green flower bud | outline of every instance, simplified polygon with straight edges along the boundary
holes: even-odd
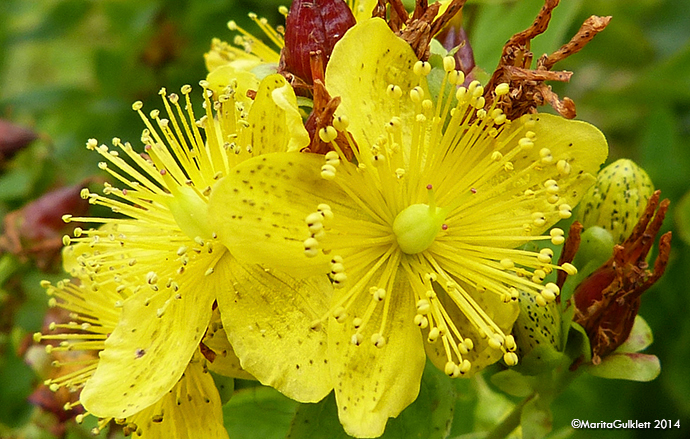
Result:
[[[647,203],[654,191],[653,183],[644,170],[629,159],[620,159],[600,171],[595,183],[581,201],[580,208],[576,219],[581,222],[586,229],[592,226],[599,226],[607,230],[612,234],[614,243],[619,244],[627,238],[644,211]]]
[[[527,356],[533,349],[539,346],[550,346],[560,351],[561,345],[561,316],[559,312],[559,304],[556,302],[552,302],[545,305],[538,305],[536,299],[537,295],[526,293],[521,291],[519,300],[520,308],[520,312],[516,321],[513,327],[513,333],[517,346],[517,353],[520,358]]]

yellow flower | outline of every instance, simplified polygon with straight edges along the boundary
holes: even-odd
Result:
[[[120,312],[115,306],[126,299],[126,295],[119,293],[111,288],[98,288],[87,276],[77,282],[66,280],[53,285],[43,282],[51,298],[50,305],[62,308],[70,312],[70,323],[52,323],[50,329],[56,333],[34,335],[35,340],[56,343],[47,345],[47,352],[62,355],[52,363],[54,367],[65,369],[63,375],[45,382],[54,392],[64,387],[71,391],[79,391],[91,377],[99,364],[98,353],[104,349],[106,339],[117,325]],[[179,381],[154,404],[117,422],[123,424],[126,433],[133,433],[146,438],[195,437],[212,439],[229,437],[224,427],[220,399],[213,380],[204,367],[205,360],[197,351]],[[94,431],[95,435],[110,422],[112,418],[102,418]],[[76,269],[73,256],[66,255],[66,263]],[[77,401],[66,406],[66,411],[81,404]],[[79,415],[76,421],[81,422],[86,415]]]
[[[218,183],[209,203],[209,213],[221,241],[241,259],[296,272],[329,272],[335,288],[329,312],[311,326],[328,321],[328,359],[342,423],[349,434],[365,438],[382,435],[388,417],[394,417],[417,397],[426,355],[451,377],[468,375],[502,358],[508,365],[517,364],[514,339],[509,333],[518,313],[519,290],[536,297],[538,304],[552,302],[558,292],[553,283],[542,285],[545,273],[558,269],[575,272],[573,265],[553,265],[550,250],[538,252],[517,248],[531,241],[549,240],[556,244],[563,243],[563,231],[555,228],[546,237],[541,234],[560,219],[568,218],[607,155],[606,140],[594,126],[540,113],[512,121],[493,108],[484,109],[483,88],[478,84],[456,88],[464,80],[449,58],[444,61],[446,93],[435,103],[428,99],[425,77],[431,66],[418,61],[409,46],[393,34],[383,20],[373,19],[356,24],[335,47],[325,75],[328,92],[343,99],[333,124],[319,133],[324,141],[333,141],[338,129],[351,132],[355,163],[347,162],[340,151],[324,155],[279,153],[246,160]],[[509,91],[505,86],[497,87],[498,98]]]
[[[224,329],[245,370],[261,381],[300,401],[318,401],[331,390],[325,359],[325,332],[302,327],[301,321],[313,319],[325,310],[330,284],[325,276],[298,280],[259,266],[237,262],[216,237],[208,221],[207,202],[215,182],[230,172],[236,164],[248,158],[271,152],[298,150],[309,140],[298,113],[294,94],[281,75],[270,75],[261,82],[251,107],[239,105],[235,98],[240,84],[233,80],[215,102],[203,80],[205,116],[196,121],[187,85],[182,89],[183,97],[173,94],[163,98],[166,118],[156,109],[147,118],[138,102],[133,105],[146,125],[142,138],[146,151],[138,154],[131,145],[114,138],[115,151],[91,139],[86,146],[106,159],[99,165],[123,186],[119,189],[106,183],[103,196],[84,189],[83,194],[93,204],[114,210],[116,218],[81,217],[64,219],[103,224],[99,229],[75,229],[74,238],[65,238],[83,272],[78,277],[91,279],[93,288],[111,290],[122,296],[120,321],[104,343],[97,369],[85,384],[80,400],[88,411],[100,417],[127,418],[161,400],[185,372],[209,325],[215,301],[220,309]],[[269,301],[281,307],[280,311],[265,307]]]

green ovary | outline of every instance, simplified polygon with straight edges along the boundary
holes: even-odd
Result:
[[[178,187],[173,196],[166,200],[167,205],[181,231],[192,239],[198,237],[209,240],[212,236],[209,226],[207,202],[203,201],[192,188],[184,187]]]
[[[432,207],[426,204],[414,204],[401,211],[396,217],[393,224],[393,231],[397,239],[398,244],[402,252],[409,254],[415,254],[424,251],[432,244],[442,227],[446,214],[445,210],[440,208]]]

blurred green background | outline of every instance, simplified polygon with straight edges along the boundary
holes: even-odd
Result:
[[[172,91],[188,83],[194,85],[206,75],[202,56],[214,36],[232,41],[226,22],[232,18],[248,29],[255,29],[246,16],[250,10],[267,17],[271,23],[283,23],[277,9],[281,0],[1,0],[0,5],[0,118],[32,129],[40,137],[9,160],[0,160],[0,213],[3,217],[53,188],[82,182],[86,178],[97,174],[98,155],[85,153],[85,141],[93,137],[108,144],[113,136],[137,143],[143,126],[131,107],[132,101],[143,100],[147,109],[157,108],[158,90],[163,86]],[[554,405],[556,431],[575,418],[596,421],[668,419],[681,422],[681,430],[601,430],[575,431],[575,438],[686,437],[690,422],[690,324],[687,280],[690,269],[690,94],[690,0],[565,0],[556,10],[549,32],[534,41],[535,56],[554,50],[572,36],[588,15],[613,15],[610,26],[583,50],[555,67],[576,72],[570,84],[554,84],[555,91],[576,101],[579,118],[599,126],[610,142],[610,162],[623,156],[638,161],[673,205],[663,231],[673,230],[673,254],[665,277],[644,296],[641,311],[655,333],[655,343],[646,351],[661,358],[662,376],[650,383],[636,383],[581,377]],[[40,381],[21,359],[33,332],[40,330],[47,305],[40,279],[60,279],[60,273],[44,273],[32,263],[5,252],[0,258],[0,437],[56,437],[42,427],[43,420],[25,399]],[[542,0],[469,1],[465,14],[468,32],[478,66],[491,73],[507,37],[529,25],[542,4]],[[77,438],[86,435],[86,429],[68,429],[67,434]],[[295,408],[281,399],[276,404],[289,412]],[[235,437],[245,437],[239,428]]]

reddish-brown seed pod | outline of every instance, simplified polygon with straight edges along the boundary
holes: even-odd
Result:
[[[342,0],[294,0],[286,20],[285,35],[285,45],[281,53],[279,72],[288,72],[300,78],[308,84],[313,84],[313,78],[310,63],[310,53],[320,51],[325,65],[328,61],[335,45],[348,29],[354,25],[356,21],[348,5]]]

